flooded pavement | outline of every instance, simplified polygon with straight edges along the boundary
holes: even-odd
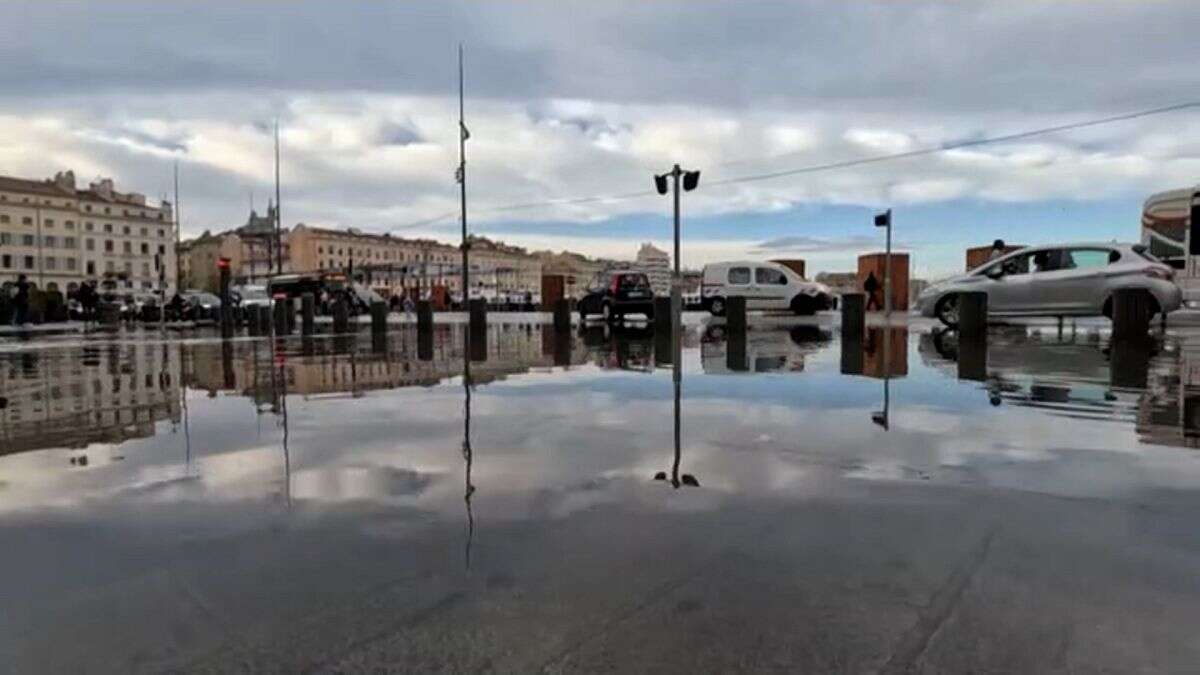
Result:
[[[756,331],[730,341],[718,328],[689,326],[679,344],[650,330],[593,328],[562,336],[547,326],[507,325],[471,342],[460,326],[439,326],[433,335],[232,341],[72,340],[3,346],[0,361],[0,672],[680,671],[897,672],[1195,671],[1200,665],[1200,526],[1200,341],[1174,335],[1133,345],[1110,345],[1098,336],[995,328],[984,347],[935,331],[872,328],[856,343],[816,326]]]

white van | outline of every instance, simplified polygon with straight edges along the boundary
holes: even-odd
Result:
[[[726,298],[734,296],[745,296],[747,309],[764,310],[788,310],[801,315],[810,315],[836,306],[835,294],[826,285],[805,280],[788,267],[777,263],[752,261],[736,261],[705,265],[701,286],[702,305],[715,316],[722,316],[725,312]]]

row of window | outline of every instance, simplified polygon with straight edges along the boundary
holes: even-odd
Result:
[[[755,283],[759,285],[784,285],[788,283],[786,276],[777,269],[759,267],[754,269],[754,275]],[[731,267],[728,272],[728,283],[732,285],[746,285],[750,283],[751,277],[751,271],[749,267]]]
[[[42,235],[42,246],[46,248],[56,248],[60,246],[65,249],[74,250],[78,248],[78,240],[74,237],[64,237],[60,238],[53,235]],[[19,245],[27,247],[37,246],[37,237],[32,234],[25,234],[15,237],[10,233],[0,232],[0,245]],[[122,253],[129,254],[134,254],[133,241],[122,241]],[[141,255],[150,255],[152,250],[149,243],[141,242],[138,250]],[[89,238],[84,240],[86,251],[92,251],[96,250],[96,240]],[[115,251],[115,245],[113,240],[104,240],[104,252],[111,253]],[[157,254],[166,255],[166,246],[162,244],[157,244]]]
[[[326,254],[343,256],[349,251],[349,256],[355,259],[365,259],[405,261],[406,257],[404,251],[384,251],[352,248],[348,249],[340,248],[318,246],[318,255]],[[427,262],[451,262],[451,255],[427,255]],[[418,253],[413,253],[410,259],[418,262],[422,256]]]
[[[124,208],[121,215],[125,217],[156,218],[159,220],[165,220],[165,214],[160,211],[156,211],[149,215],[147,211],[141,210],[134,212]],[[76,208],[70,201],[63,201],[60,207],[71,209]],[[43,199],[42,206],[55,206],[53,200],[47,199]],[[29,196],[22,198],[20,203],[29,204],[34,203]],[[111,215],[112,211],[111,207],[106,206],[102,209],[104,214]],[[9,202],[8,195],[0,194],[0,202]],[[92,212],[92,205],[88,204],[83,204],[85,212]]]
[[[37,271],[36,256],[15,256],[11,254],[0,254],[0,269],[18,269],[26,271]],[[74,257],[67,257],[59,258],[52,256],[48,256],[43,259],[43,271],[59,271],[74,272],[78,270],[78,260]],[[151,263],[146,262],[141,265],[141,277],[152,277]],[[88,260],[86,264],[86,275],[91,276],[96,274],[96,262]],[[114,261],[105,261],[105,272],[117,272]],[[125,262],[123,266],[124,272],[129,275],[133,274],[134,268],[132,262]]]
[[[56,226],[56,221],[52,219],[42,219],[43,228],[51,229]],[[105,223],[102,230],[106,233],[115,233],[116,229],[112,223]],[[23,216],[20,224],[34,226],[34,219],[30,216]],[[9,214],[0,214],[0,224],[6,224],[12,222]],[[95,223],[90,221],[85,223],[84,228],[87,232],[95,231]],[[75,230],[75,222],[68,220],[63,223],[64,229]],[[132,228],[126,225],[121,227],[121,235],[132,235]],[[156,235],[160,239],[166,237],[166,229],[157,227]],[[138,234],[143,237],[150,237],[149,228],[141,227]]]

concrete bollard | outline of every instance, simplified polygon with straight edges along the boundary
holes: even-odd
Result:
[[[471,299],[468,304],[469,323],[472,335],[485,333],[487,325],[487,305],[485,299]]]
[[[986,292],[975,292],[958,293],[958,325],[960,341],[976,341],[980,339],[986,339],[988,322],[988,300]]]
[[[286,302],[286,306],[287,310],[285,314],[285,318],[287,323],[287,332],[289,335],[294,333],[296,329],[296,311],[294,301],[289,298]]]
[[[743,333],[747,330],[746,298],[742,296],[733,296],[726,299],[726,324],[728,331],[732,334]]]
[[[349,308],[346,302],[340,299],[333,302],[332,307],[333,329],[334,333],[345,333],[349,331],[350,322],[349,321]]]
[[[1149,329],[1153,296],[1146,289],[1119,289],[1113,292],[1111,304],[1112,328],[1112,339],[1117,340],[1135,338],[1141,338],[1147,335]]]
[[[555,331],[560,333],[569,332],[571,328],[571,318],[570,303],[566,298],[555,301],[553,309],[553,323]]]
[[[383,302],[375,302],[370,306],[371,326],[372,334],[386,334],[387,330],[388,314],[388,305]]]
[[[432,303],[427,300],[422,300],[417,302],[416,307],[416,314],[418,331],[422,333],[427,332],[431,332],[433,327],[433,310]]]
[[[571,364],[571,354],[574,337],[569,330],[565,331],[556,331],[554,337],[553,358],[555,366],[567,367]]]
[[[851,293],[842,295],[840,300],[841,308],[841,332],[843,340],[856,340],[861,343],[865,330],[865,295],[860,293]]]
[[[274,314],[274,328],[276,336],[283,336],[290,335],[290,326],[287,317],[287,315],[291,308],[289,299],[282,299],[275,302],[273,306]]]
[[[259,322],[259,314],[257,306],[251,306],[247,308],[247,314],[246,319],[248,334],[251,336],[258,336],[262,335],[261,325]]]
[[[301,296],[302,304],[301,308],[302,318],[302,335],[309,336],[313,335],[315,331],[315,321],[316,299],[314,293],[305,293]]]

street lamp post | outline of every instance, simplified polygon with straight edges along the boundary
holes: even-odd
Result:
[[[673,286],[678,288],[680,277],[680,192],[681,178],[684,191],[693,191],[698,185],[700,171],[689,171],[681,169],[680,164],[675,164],[670,172],[654,176],[656,188],[660,195],[667,194],[669,187],[673,187],[674,217],[674,257]],[[672,179],[672,186],[668,186],[668,178]]]

